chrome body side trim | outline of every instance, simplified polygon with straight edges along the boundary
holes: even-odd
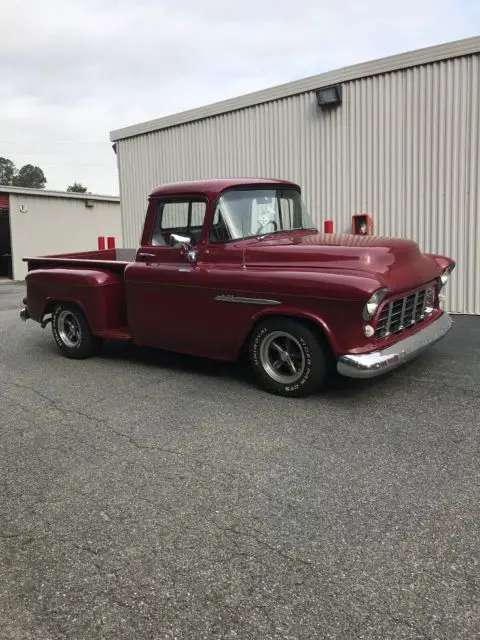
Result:
[[[397,368],[406,362],[414,358],[445,336],[452,327],[452,319],[445,311],[439,318],[426,326],[416,333],[400,341],[385,349],[363,354],[345,354],[338,359],[337,366],[338,373],[344,376],[355,378],[371,378],[388,372]]]
[[[271,299],[255,298],[244,297],[231,295],[222,295],[224,294],[215,296],[214,300],[216,301],[246,304],[263,305],[278,305],[282,303],[280,301]]]

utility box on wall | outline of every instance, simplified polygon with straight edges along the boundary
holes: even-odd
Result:
[[[352,234],[359,235],[372,235],[373,231],[373,221],[371,216],[367,214],[353,214],[352,217]]]

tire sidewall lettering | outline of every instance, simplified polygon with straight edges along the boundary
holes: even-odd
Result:
[[[252,358],[254,363],[256,367],[261,367],[259,356],[259,347],[261,342],[263,338],[269,331],[269,330],[266,326],[257,333],[253,342],[252,353]]]

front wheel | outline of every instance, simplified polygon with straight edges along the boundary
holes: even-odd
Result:
[[[297,320],[281,319],[268,319],[260,323],[255,329],[251,337],[249,348],[250,361],[256,378],[260,386],[271,393],[285,396],[300,397],[312,394],[320,390],[324,384],[327,376],[328,362],[326,347],[323,342],[309,327]]]
[[[66,356],[73,359],[83,359],[92,356],[100,348],[101,340],[92,334],[85,317],[81,310],[73,304],[61,303],[55,306],[52,316],[52,327],[53,335],[57,345],[62,353]]]

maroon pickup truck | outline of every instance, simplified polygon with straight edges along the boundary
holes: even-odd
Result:
[[[451,317],[442,310],[442,291],[456,262],[447,257],[422,253],[413,241],[371,236],[320,234],[302,203],[300,186],[288,181],[255,179],[222,179],[164,185],[151,192],[139,249],[133,250],[108,250],[28,258],[27,293],[20,316],[45,325],[51,321],[55,341],[63,354],[71,358],[91,357],[105,339],[125,340],[140,345],[232,362],[243,354],[248,357],[259,385],[268,391],[287,396],[304,396],[320,389],[334,366],[345,377],[368,378],[393,370],[443,337],[451,327]]]

